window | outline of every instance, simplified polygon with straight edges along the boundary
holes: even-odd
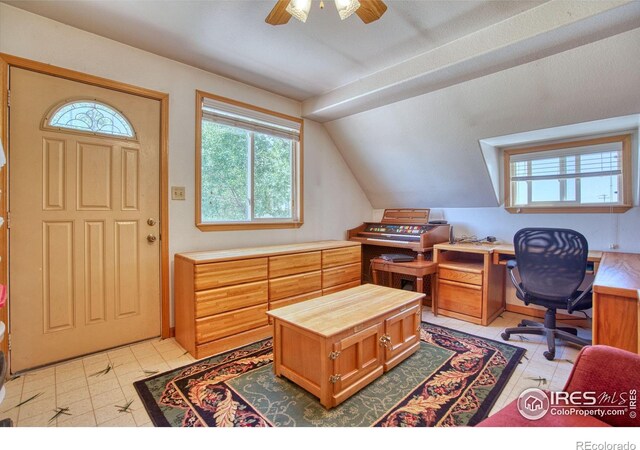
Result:
[[[519,213],[540,212],[623,212],[631,208],[631,135],[623,135],[545,145],[518,149],[505,149],[504,154],[505,186],[505,203],[507,211]]]
[[[302,226],[302,151],[300,139],[302,132],[302,120],[209,94],[197,92],[197,108],[198,112],[196,136],[197,143],[196,180],[197,201],[196,224],[201,230],[218,230],[264,228],[291,228]]]
[[[45,120],[45,126],[49,128],[64,129],[81,132],[126,138],[135,138],[135,134],[133,128],[129,122],[120,112],[105,104],[94,100],[76,100],[64,104],[55,108],[48,116]]]

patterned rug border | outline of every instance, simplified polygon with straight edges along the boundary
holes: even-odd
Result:
[[[496,383],[496,389],[498,389],[498,393],[491,401],[484,404],[479,408],[473,419],[469,422],[468,426],[474,426],[482,420],[487,417],[489,413],[497,401],[516,368],[520,363],[527,350],[527,349],[502,341],[484,337],[465,332],[441,325],[431,323],[422,321],[421,323],[431,325],[457,333],[462,333],[482,339],[486,341],[498,343],[502,345],[508,346],[516,349],[514,356],[505,367],[499,379]]]
[[[443,329],[450,332],[462,334],[515,349],[515,353],[502,372],[494,387],[498,393],[489,401],[482,404],[468,424],[468,426],[474,426],[487,416],[495,404],[516,368],[521,361],[527,350],[510,343],[476,335],[463,331],[437,324],[421,321],[421,325],[426,325]],[[193,362],[180,367],[174,368],[133,383],[134,387],[140,398],[155,427],[170,427],[172,426],[166,418],[146,384],[150,380],[166,376],[167,373],[180,371],[199,362],[218,357],[222,360],[224,355],[228,355],[242,348],[270,340],[271,338],[267,338],[248,344],[239,346],[229,350]],[[241,356],[246,357],[247,353]],[[259,346],[255,351],[259,351]]]

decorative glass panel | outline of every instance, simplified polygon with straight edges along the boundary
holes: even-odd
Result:
[[[126,118],[120,113],[114,109],[104,104],[94,101],[82,100],[84,101],[75,101],[64,105],[57,109],[49,121],[48,125],[52,127],[109,135],[113,136],[133,138],[135,134],[132,127]]]

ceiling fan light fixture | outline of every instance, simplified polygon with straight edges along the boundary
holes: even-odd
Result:
[[[286,11],[292,16],[303,23],[306,22],[311,6],[311,0],[291,0],[287,6]]]
[[[344,20],[350,16],[361,6],[359,0],[335,0],[335,4],[341,20]]]

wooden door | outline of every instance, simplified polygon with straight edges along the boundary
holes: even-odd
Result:
[[[334,406],[340,403],[370,382],[370,381],[383,373],[382,359],[383,355],[380,339],[383,333],[383,324],[379,323],[366,328],[340,340],[333,345],[333,365],[335,378],[334,389]]]
[[[384,332],[388,340],[385,350],[385,363],[384,367],[385,371],[389,370],[400,362],[406,358],[405,354],[413,350],[419,343],[419,331],[421,319],[420,305],[416,304],[386,319],[384,325]]]
[[[11,346],[11,365],[14,372],[160,335],[160,273],[159,212],[160,102],[154,100],[17,68],[10,68],[10,212],[11,216],[9,261]],[[96,110],[73,116],[62,125],[52,126],[52,120],[61,105],[78,105],[80,101],[96,102],[115,113],[113,120]],[[133,137],[117,134],[106,124],[121,119],[129,124]],[[66,128],[75,124],[95,127],[86,131]]]

